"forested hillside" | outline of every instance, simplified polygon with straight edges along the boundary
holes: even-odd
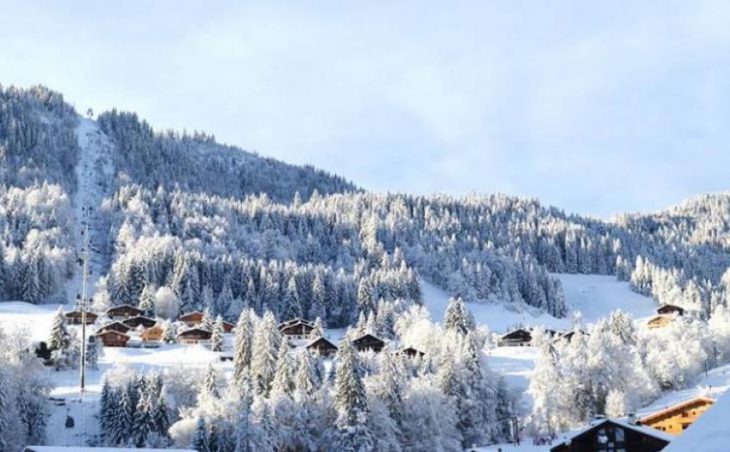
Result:
[[[297,313],[307,316],[321,314],[334,325],[348,325],[381,303],[419,302],[417,278],[425,278],[468,301],[529,304],[559,317],[567,313],[560,285],[550,272],[613,274],[661,302],[680,304],[708,317],[716,305],[726,303],[730,277],[722,277],[730,262],[727,250],[728,196],[704,196],[662,213],[625,215],[609,222],[585,218],[540,205],[538,201],[500,195],[456,197],[364,193],[345,180],[308,167],[297,167],[216,143],[212,136],[201,133],[158,132],[134,114],[112,111],[99,115],[98,124],[113,148],[114,185],[100,207],[106,243],[96,244],[113,262],[108,277],[101,280],[97,304],[137,303],[143,290],[173,293],[173,312],[195,308],[207,309],[234,319],[243,307],[251,306],[260,314],[269,308],[279,315]],[[79,117],[59,94],[38,86],[28,90],[10,88],[0,91],[0,151],[4,162],[2,178],[2,287],[5,297],[39,302],[65,296],[62,281],[70,276],[73,255],[68,232],[77,221],[68,208],[77,187],[73,171],[79,152],[74,132]]]

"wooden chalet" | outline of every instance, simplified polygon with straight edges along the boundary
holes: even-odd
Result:
[[[164,329],[160,325],[156,325],[151,327],[144,330],[141,335],[143,342],[161,342],[164,336]]]
[[[150,328],[156,325],[156,320],[143,316],[136,316],[123,320],[122,323],[132,328],[136,328],[141,325],[145,328]]]
[[[311,325],[309,326],[314,326],[314,322],[311,321],[300,317],[295,318],[291,319],[279,323],[279,327],[280,329],[286,326],[297,323],[305,323]]]
[[[192,328],[187,330],[180,332],[177,336],[178,343],[183,344],[191,345],[192,344],[197,344],[209,341],[211,339],[212,333],[209,331],[199,328]]]
[[[501,337],[498,342],[498,345],[503,347],[506,346],[530,346],[532,339],[532,333],[526,329],[520,328],[507,333],[502,336]]]
[[[418,350],[413,347],[406,347],[394,352],[397,354],[406,356],[410,358],[422,357],[426,354],[423,352]]]
[[[622,421],[611,419],[604,419],[582,430],[568,435],[563,442],[551,448],[550,452],[614,452],[623,451],[656,452],[660,451],[668,445],[672,439],[671,436],[651,428],[641,426]]]
[[[385,342],[382,340],[369,333],[367,333],[352,341],[353,346],[358,350],[361,351],[373,350],[375,352],[379,352],[385,347]]]
[[[114,331],[126,334],[131,328],[123,323],[118,321],[116,321],[102,326],[97,332],[98,333],[109,331]]]
[[[681,307],[675,305],[669,304],[665,304],[657,309],[657,314],[661,314],[666,315],[675,314],[681,316],[685,314],[685,309]]]
[[[714,400],[707,397],[696,397],[658,411],[643,417],[637,422],[641,425],[645,425],[673,435],[679,435],[691,425],[708,409],[714,404]]]
[[[662,328],[672,323],[673,319],[671,315],[661,315],[661,314],[653,317],[647,321],[647,328],[652,329]]]
[[[129,305],[120,305],[109,308],[106,312],[106,315],[113,320],[123,320],[129,318],[138,316],[142,316],[144,312],[136,307]]]
[[[100,332],[95,335],[101,340],[105,347],[126,347],[127,343],[130,339],[129,335],[113,330],[108,330]]]
[[[74,325],[81,325],[83,315],[81,311],[75,310],[73,311],[69,311],[64,314],[66,318],[68,323]],[[87,325],[95,323],[95,322],[98,317],[98,315],[92,312],[85,312],[85,322]]]
[[[227,333],[231,333],[234,328],[235,328],[235,324],[228,322],[224,321],[223,323],[222,321],[224,332]]]
[[[330,341],[324,337],[320,337],[315,339],[306,345],[306,349],[311,352],[315,352],[322,356],[330,356],[334,354],[338,351],[338,347]]]
[[[314,328],[312,323],[303,319],[295,319],[292,321],[285,322],[279,325],[280,333],[292,339],[307,339]]]
[[[184,323],[191,328],[199,325],[202,321],[205,315],[203,312],[197,311],[192,312],[188,313],[179,316],[178,320]]]

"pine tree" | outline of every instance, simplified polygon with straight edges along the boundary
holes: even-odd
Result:
[[[373,439],[367,426],[368,416],[367,399],[362,379],[362,370],[356,353],[350,341],[346,339],[338,350],[334,400],[337,413],[337,449],[344,451],[366,451],[373,450]]]
[[[102,388],[99,405],[99,421],[102,434],[102,438],[106,443],[106,439],[110,436],[113,424],[113,408],[116,403],[113,397],[113,394],[108,381],[105,377]]]
[[[454,332],[458,334],[465,335],[475,329],[475,323],[473,317],[465,305],[461,297],[458,296],[450,298],[446,311],[444,319],[444,328],[448,331]]]
[[[248,308],[241,312],[236,327],[236,333],[234,345],[234,366],[233,381],[239,388],[246,379],[251,363],[252,350],[254,326],[255,315],[252,309]]]
[[[207,311],[204,311],[203,316],[201,322],[198,326],[200,328],[207,331],[212,331],[213,327],[213,320],[211,316],[209,311],[205,310]]]
[[[146,285],[142,291],[140,298],[138,308],[144,311],[144,315],[149,317],[153,317],[155,313],[155,291],[150,285]]]
[[[220,398],[217,383],[217,374],[215,368],[210,364],[207,369],[206,373],[201,389],[200,393],[201,397],[206,398]]]
[[[267,395],[274,377],[276,367],[278,351],[281,343],[281,337],[273,314],[268,310],[262,320],[257,323],[253,340],[251,366],[251,371],[254,387],[257,393]]]
[[[148,436],[153,432],[155,427],[152,415],[152,403],[148,394],[143,394],[139,399],[134,415],[134,419],[131,434],[132,443],[139,447],[145,446]]]
[[[314,322],[313,328],[309,335],[309,339],[314,340],[324,336],[324,325],[322,320],[320,317],[316,317],[315,321]]]
[[[170,427],[169,410],[164,395],[160,391],[157,401],[153,407],[152,416],[154,426],[153,431],[161,437],[167,439],[169,439],[168,431]]]
[[[205,420],[201,416],[197,421],[195,433],[194,433],[192,442],[191,447],[198,452],[212,452],[209,448],[208,437],[208,433],[206,428],[206,424]]]
[[[212,329],[211,344],[211,350],[217,352],[223,351],[224,344],[224,340],[223,333],[224,335],[223,318],[219,315],[216,319],[215,323]]]
[[[309,351],[304,348],[300,352],[294,379],[294,398],[299,402],[304,402],[306,398],[313,394],[319,385],[320,384],[312,357]]]
[[[291,396],[293,389],[292,371],[288,352],[289,350],[289,346],[285,339],[279,349],[277,360],[277,366],[271,388],[271,399],[275,400],[282,397],[287,397]]]
[[[302,317],[302,307],[299,296],[295,279],[293,275],[289,280],[287,287],[284,293],[282,301],[281,318],[284,319],[292,319]]]
[[[234,299],[229,279],[226,278],[216,300],[215,310],[211,311],[214,315],[222,314],[228,311],[234,303]]]
[[[71,341],[70,335],[67,329],[65,316],[60,306],[59,308],[54,316],[52,323],[50,335],[48,342],[50,350],[54,351],[56,350],[65,351],[69,348]]]
[[[92,370],[98,370],[98,360],[100,353],[101,342],[94,335],[90,335],[87,340],[85,356],[85,360],[86,362]]]
[[[308,315],[309,318],[325,318],[327,314],[325,300],[325,287],[319,272],[315,277],[312,283],[311,296],[311,304]]]

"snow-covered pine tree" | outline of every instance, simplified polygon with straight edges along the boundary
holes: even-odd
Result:
[[[313,328],[309,335],[309,339],[314,340],[321,337],[324,337],[324,324],[321,317],[316,317],[314,323]]]
[[[362,379],[362,369],[356,351],[349,340],[345,339],[338,350],[334,400],[337,413],[336,425],[337,431],[336,436],[337,440],[336,445],[337,449],[343,451],[368,451],[373,450],[373,440],[368,427],[368,413],[367,398]]]
[[[206,425],[205,418],[199,417],[196,424],[196,427],[191,445],[194,450],[198,452],[214,452],[209,449],[208,437],[208,433]]]
[[[207,331],[212,332],[213,326],[213,319],[209,311],[205,310],[201,321],[198,327]]]
[[[71,342],[71,338],[66,325],[66,319],[61,307],[60,306],[54,315],[51,328],[48,344],[50,350],[55,351],[55,350],[66,351],[69,347]]]
[[[252,308],[247,308],[242,311],[236,324],[234,344],[234,366],[233,381],[236,386],[240,388],[243,384],[247,377],[251,363],[254,328],[256,323],[256,316]]]
[[[475,328],[475,323],[472,314],[470,313],[461,297],[457,296],[458,297],[451,297],[445,313],[444,322],[444,326],[445,330],[457,333],[457,334],[466,335]]]
[[[85,360],[86,362],[92,370],[98,370],[98,359],[101,353],[101,349],[102,345],[100,340],[94,335],[90,335],[87,340],[85,356]]]
[[[218,315],[212,329],[211,342],[211,350],[217,352],[223,351],[224,343],[224,332],[223,321],[222,316]]]
[[[145,286],[141,293],[138,308],[144,311],[144,315],[152,318],[155,314],[155,296],[156,290],[149,285],[145,285]]]
[[[289,280],[283,295],[281,312],[279,317],[285,320],[299,318],[303,316],[302,307],[295,279],[293,275]]]
[[[282,341],[274,315],[268,310],[256,325],[252,348],[251,371],[254,388],[257,394],[268,394],[273,380],[276,369],[277,358],[280,345]]]
[[[134,413],[134,418],[131,433],[131,439],[133,444],[137,447],[142,447],[146,445],[147,439],[154,430],[155,427],[152,415],[153,406],[150,398],[150,394],[141,394]]]

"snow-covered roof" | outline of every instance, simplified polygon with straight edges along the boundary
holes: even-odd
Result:
[[[671,442],[675,437],[671,435],[653,428],[638,425],[631,423],[624,419],[609,418],[599,422],[595,422],[581,429],[564,434],[560,439],[560,444],[565,443],[577,437],[606,423],[612,423],[626,429],[630,429],[645,435],[650,436],[669,442]]]
[[[730,416],[730,394],[726,393],[716,401],[714,405],[710,408],[681,435],[674,440],[665,450],[669,452],[687,451],[700,452],[711,452],[727,450],[730,443],[730,430],[727,425],[727,420]]]
[[[703,396],[699,396],[684,400],[680,402],[670,406],[664,408],[644,416],[639,421],[643,423],[649,422],[654,419],[681,409],[694,404],[698,402],[702,402],[712,404],[714,403],[714,400],[708,397]]]
[[[168,449],[146,448],[123,448],[101,447],[90,447],[72,446],[68,447],[60,446],[27,446],[24,452],[70,452],[74,451],[97,452],[137,452],[141,451],[154,452],[196,452],[191,449]]]

